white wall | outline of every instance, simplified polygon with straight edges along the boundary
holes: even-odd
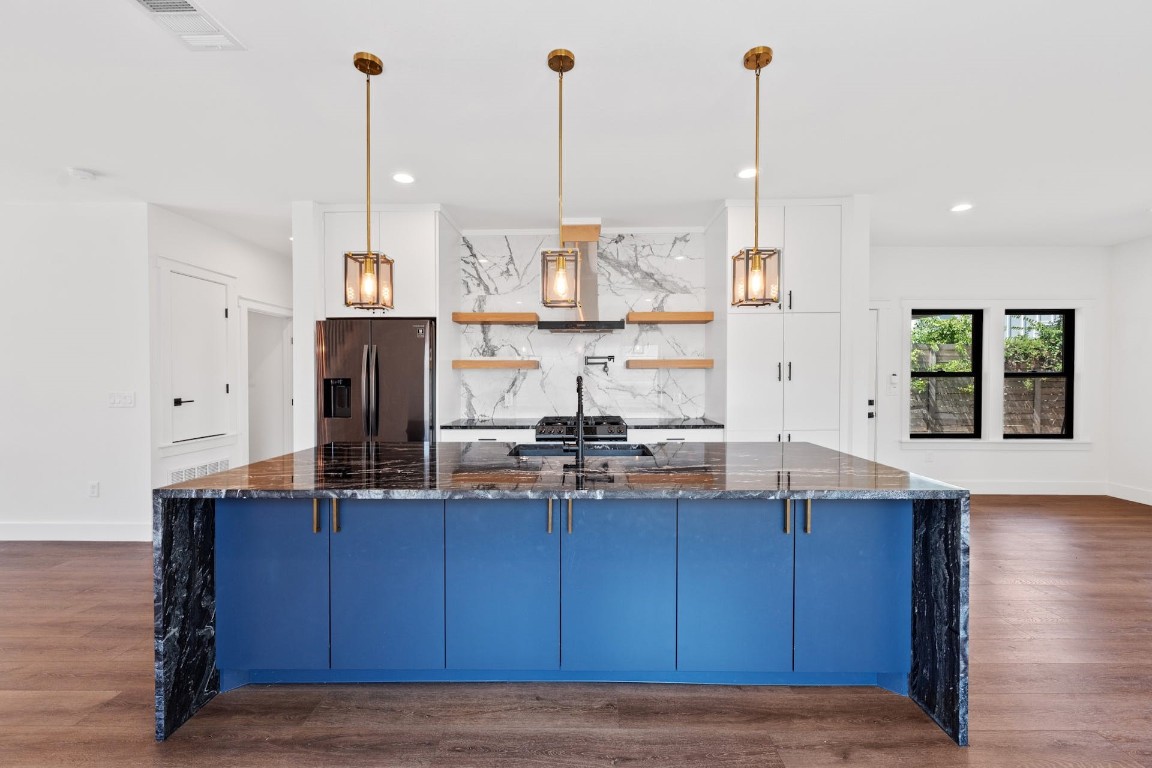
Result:
[[[1152,406],[1149,399],[1149,387],[1152,382],[1152,302],[1148,299],[1152,288],[1152,237],[1113,248],[1110,296],[1111,309],[1110,428],[1109,495],[1152,505]]]
[[[157,486],[168,484],[170,471],[226,459],[234,466],[242,463],[247,437],[247,424],[241,420],[239,402],[244,395],[240,368],[247,363],[241,360],[240,302],[254,302],[283,309],[292,307],[292,263],[285,258],[158,206],[149,205],[147,209],[147,246],[152,275],[151,327],[156,331],[152,336],[152,416],[153,422],[152,483]],[[226,277],[231,287],[229,294],[229,377],[232,384],[229,402],[229,432],[222,437],[171,444],[165,442],[164,430],[158,427],[167,416],[172,403],[166,396],[165,368],[159,363],[163,360],[161,271],[174,262]]]
[[[1109,421],[1108,402],[1109,379],[1109,251],[1105,248],[954,248],[902,247],[872,249],[870,280],[872,306],[879,310],[879,399],[877,405],[877,460],[984,493],[1039,493],[1096,494],[1107,493]],[[911,308],[951,309],[978,308],[985,309],[984,439],[909,440],[907,435],[908,381],[907,327]],[[1002,311],[1007,308],[1075,308],[1076,312],[1075,440],[1002,440],[996,404],[1002,395],[1002,371],[995,363],[1002,339]],[[887,385],[889,375],[896,373],[898,383],[893,391]]]
[[[3,328],[3,362],[0,366],[0,456],[0,539],[149,540],[151,521],[149,433],[149,281],[147,251],[147,209],[144,203],[61,205],[0,205],[0,324]],[[134,408],[109,408],[109,393],[134,393]],[[99,497],[89,497],[89,482],[99,482]]]

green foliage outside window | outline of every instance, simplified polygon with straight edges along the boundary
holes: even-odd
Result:
[[[911,369],[913,373],[928,372],[972,372],[972,314],[950,316],[933,315],[913,318],[911,333]],[[922,378],[912,378],[911,385],[914,392],[923,393],[927,389],[928,381]],[[962,391],[971,392],[974,385],[968,384]]]
[[[1004,344],[1005,372],[1059,372],[1063,370],[1064,330],[1062,317],[1057,317],[1046,323],[1039,319],[1027,316],[1017,316],[1024,321],[1023,334],[1005,338]]]

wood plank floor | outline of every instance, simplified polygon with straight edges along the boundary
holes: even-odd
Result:
[[[152,741],[151,552],[148,544],[0,542],[0,767],[193,766],[259,768],[265,766],[718,766],[1055,766],[1152,768],[1152,508],[1102,497],[985,497],[972,500],[971,742],[968,750],[957,748],[907,699],[874,689],[749,688],[647,685],[497,684],[249,687],[219,697],[164,744]]]

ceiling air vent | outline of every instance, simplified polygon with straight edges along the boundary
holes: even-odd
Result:
[[[189,49],[198,51],[243,50],[243,46],[212,17],[185,0],[136,0],[153,19],[176,37]]]

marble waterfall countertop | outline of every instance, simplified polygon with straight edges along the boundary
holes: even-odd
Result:
[[[589,457],[582,472],[575,471],[572,456],[518,457],[510,455],[511,443],[457,443],[335,444],[294,453],[159,489],[155,494],[161,498],[288,497],[385,498],[535,498],[552,497],[795,498],[856,499],[871,498],[946,499],[967,498],[965,490],[901,470],[807,443],[654,443],[651,457]]]

